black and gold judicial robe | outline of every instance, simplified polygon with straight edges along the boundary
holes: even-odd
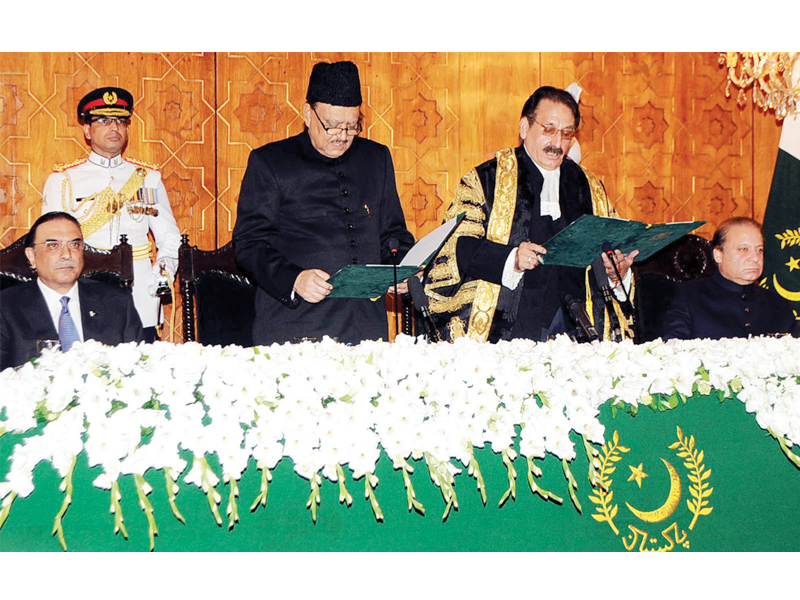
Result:
[[[401,259],[414,243],[413,236],[407,229],[396,187],[392,158],[387,147],[357,136],[345,154],[337,158],[324,157],[314,148],[306,131],[299,135],[258,148],[251,153],[242,184],[233,239],[237,262],[258,287],[253,338],[256,345],[329,335],[344,343],[355,343],[368,339],[388,338],[387,317],[383,301],[352,299],[326,299],[314,305],[292,295],[294,282],[301,271],[314,268],[321,269],[332,275],[347,264],[392,264],[391,248],[395,246]]]
[[[495,157],[464,175],[445,219],[467,212],[465,218],[437,256],[426,280],[426,288],[434,318],[444,338],[453,339],[462,335],[493,342],[520,337],[538,340],[573,329],[563,308],[568,295],[587,301],[587,310],[594,319],[600,335],[609,333],[599,289],[592,285],[592,271],[544,264],[526,273],[515,291],[500,285],[506,258],[524,240],[542,244],[583,214],[614,216],[601,182],[592,174],[567,158],[561,165],[559,197],[562,215],[557,219],[540,215],[540,196],[543,184],[543,177],[521,145],[515,149],[501,150]],[[614,306],[623,327],[625,320],[619,306]]]

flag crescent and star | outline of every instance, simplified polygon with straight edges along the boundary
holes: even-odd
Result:
[[[796,114],[785,116],[782,126],[778,153],[763,224],[765,262],[762,286],[773,289],[781,296],[794,303],[795,317],[800,313],[800,114]],[[800,77],[800,73],[795,73],[795,84]]]

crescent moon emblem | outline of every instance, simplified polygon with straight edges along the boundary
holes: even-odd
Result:
[[[661,507],[653,511],[646,512],[636,509],[626,502],[627,508],[637,517],[643,521],[653,523],[663,521],[672,515],[678,506],[680,501],[682,490],[679,476],[674,467],[666,460],[662,458],[670,476],[670,490],[667,499]]]
[[[118,97],[116,93],[114,92],[107,92],[103,95],[103,99],[106,105],[113,105],[117,103]]]
[[[780,285],[777,279],[776,273],[772,275],[773,283],[777,292],[783,297],[791,301],[796,302],[800,301],[800,292],[794,292],[787,290]]]

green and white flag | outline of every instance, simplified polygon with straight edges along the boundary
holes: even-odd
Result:
[[[765,257],[764,278],[761,283],[765,287],[773,289],[782,296],[793,302],[796,316],[800,314],[800,115],[791,115],[784,118],[778,154],[763,225],[765,240]]]

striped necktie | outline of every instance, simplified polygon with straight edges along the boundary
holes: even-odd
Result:
[[[67,352],[75,342],[80,341],[80,337],[76,326],[70,314],[68,306],[69,297],[63,296],[60,300],[62,307],[58,322],[59,334],[59,338],[62,351]]]

